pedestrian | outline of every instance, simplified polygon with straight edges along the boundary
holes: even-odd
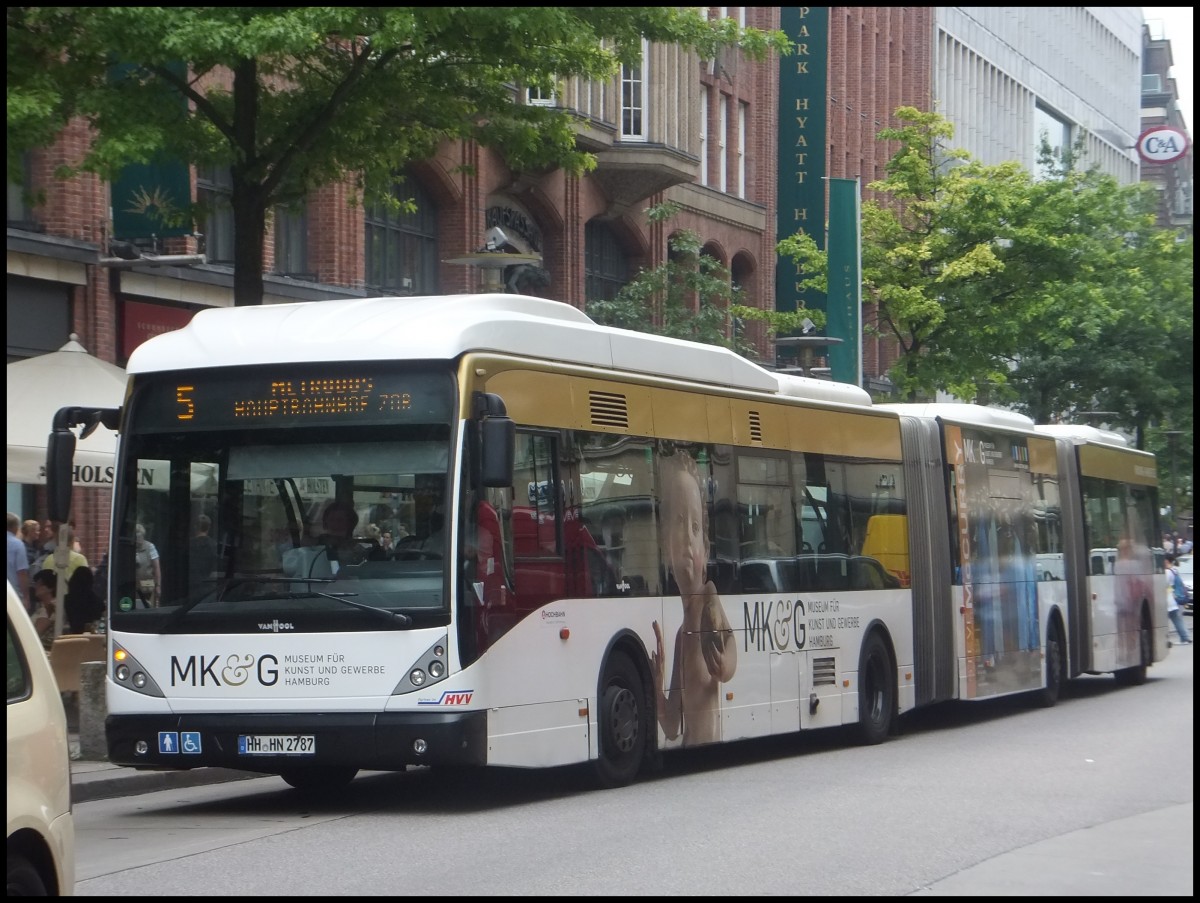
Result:
[[[89,566],[77,567],[67,582],[64,600],[64,615],[65,625],[63,633],[79,634],[91,632],[96,622],[103,614],[103,604],[97,596],[94,587],[94,575]]]
[[[7,577],[10,584],[18,593],[28,611],[32,611],[30,592],[30,562],[26,546],[18,534],[22,526],[20,517],[12,512],[7,512],[8,533],[7,538]]]
[[[1181,604],[1186,601],[1186,589],[1176,567],[1176,559],[1174,555],[1169,554],[1165,556],[1168,603],[1168,615],[1178,635],[1180,644],[1188,644],[1192,643],[1181,609]]]
[[[192,584],[200,583],[212,576],[217,566],[217,549],[216,544],[210,533],[212,526],[211,518],[201,513],[196,520],[196,531],[190,542],[190,551],[189,564]]]
[[[27,519],[22,523],[21,537],[26,546],[32,572],[32,566],[40,554],[40,539],[41,525],[36,519]]]
[[[148,540],[145,527],[141,524],[135,524],[135,553],[137,589],[140,601],[148,608],[157,607],[161,588],[161,568],[158,551],[153,543]]]
[[[49,652],[54,643],[56,624],[56,607],[57,577],[54,572],[48,569],[37,571],[33,578],[33,592],[36,604],[31,616],[36,630],[45,650]]]
[[[53,555],[57,547],[58,535],[61,524],[47,520],[41,523],[41,548],[38,560],[31,563],[31,573],[36,573],[44,569],[58,569]],[[68,558],[65,577],[69,578],[76,568],[90,564],[83,554],[72,525],[67,525]]]

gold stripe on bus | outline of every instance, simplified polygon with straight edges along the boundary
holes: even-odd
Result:
[[[1029,461],[1030,471],[1037,474],[1056,475],[1058,471],[1057,465],[1056,444],[1054,439],[1028,438]]]
[[[1158,483],[1155,458],[1148,453],[1131,450],[1086,446],[1079,446],[1079,461],[1082,475],[1136,484],[1156,486]]]
[[[790,412],[790,448],[803,451],[878,460],[902,461],[899,420],[893,417],[874,414],[800,408]]]
[[[779,401],[767,396],[752,399],[714,387],[711,393],[602,378],[585,373],[586,368],[568,368],[579,372],[562,372],[562,366],[509,359],[496,355],[471,355],[462,371],[479,387],[503,397],[509,414],[517,423],[543,427],[590,430],[688,441],[817,452],[883,460],[901,461],[899,422],[890,415],[825,410]],[[592,416],[593,392],[624,399],[627,424],[597,423]]]
[[[691,442],[729,442],[728,408],[726,399],[710,397],[700,393],[655,389],[651,395],[653,430],[648,435]],[[722,436],[717,439],[714,434]]]
[[[552,428],[602,431],[628,435],[652,435],[651,389],[634,384],[579,377],[558,372],[540,371],[524,367],[500,371],[486,380],[486,391],[498,394],[504,401],[509,416],[519,424]],[[624,400],[624,423],[609,422],[599,425],[592,418],[591,392],[601,392]]]

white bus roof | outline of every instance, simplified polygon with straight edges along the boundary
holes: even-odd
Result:
[[[1038,432],[1058,438],[1073,440],[1075,444],[1096,443],[1124,447],[1129,447],[1129,443],[1126,437],[1114,431],[1101,429],[1087,425],[1059,424],[1039,424],[1036,428]]]
[[[856,405],[871,405],[869,394],[855,386],[774,373],[724,348],[598,325],[578,309],[566,303],[527,296],[496,294],[377,298],[207,309],[198,312],[186,327],[151,338],[132,352],[126,370],[132,374],[257,364],[405,360],[452,360],[469,351],[491,351],[718,385]]]
[[[901,414],[919,417],[937,418],[958,424],[993,427],[1029,431],[1034,429],[1035,425],[1033,420],[1027,416],[1014,411],[967,403],[940,402],[936,403],[902,403],[877,405],[876,407]]]

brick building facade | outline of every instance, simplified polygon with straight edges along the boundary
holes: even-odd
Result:
[[[443,294],[475,291],[487,272],[454,261],[474,256],[492,224],[500,224],[522,252],[539,257],[548,282],[532,291],[582,308],[590,297],[607,296],[639,271],[665,262],[671,231],[686,229],[700,235],[704,251],[728,267],[747,304],[771,309],[775,304],[780,76],[779,61],[754,62],[733,51],[708,61],[670,47],[646,46],[642,62],[606,84],[566,82],[555,97],[520,99],[566,106],[582,114],[578,143],[597,156],[598,168],[580,179],[559,172],[514,174],[493,151],[457,142],[409,168],[395,191],[418,200],[419,214],[393,219],[359,205],[348,183],[315,190],[297,220],[279,213],[265,243],[265,302],[274,303],[389,294]],[[956,143],[979,155],[1032,156],[1040,115],[1083,137],[1101,162],[1126,180],[1137,175],[1124,135],[1138,128],[1139,30],[1139,8],[829,7],[825,177],[859,179],[865,200],[896,149],[875,139],[900,105],[939,110],[956,125]],[[113,263],[112,187],[90,175],[57,182],[55,168],[79,159],[89,138],[83,124],[72,124],[52,146],[27,155],[25,183],[8,191],[8,361],[61,348],[73,332],[94,355],[122,366],[133,347],[154,333],[177,327],[200,308],[232,305],[233,275],[226,246],[230,223],[197,221],[196,235],[171,240],[156,250],[182,258],[204,251],[206,263],[162,267],[154,257]],[[875,310],[864,304],[863,374],[873,391],[898,355],[893,341],[874,332]],[[105,492],[77,490],[75,518],[87,550],[103,549],[108,516]],[[711,8],[761,30],[780,28],[781,8]],[[43,517],[41,491],[9,482],[9,508],[25,516]],[[667,224],[648,224],[644,209],[663,200],[677,204],[680,212]],[[192,198],[219,196],[220,186],[191,171]],[[1045,38],[1066,16],[1072,38],[1059,46]],[[773,362],[775,353],[756,324],[760,356]]]

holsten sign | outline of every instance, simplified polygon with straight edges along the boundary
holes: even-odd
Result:
[[[1137,142],[1137,150],[1143,161],[1150,163],[1166,164],[1181,159],[1187,152],[1190,142],[1185,132],[1169,126],[1159,126],[1148,129],[1142,133]]]

